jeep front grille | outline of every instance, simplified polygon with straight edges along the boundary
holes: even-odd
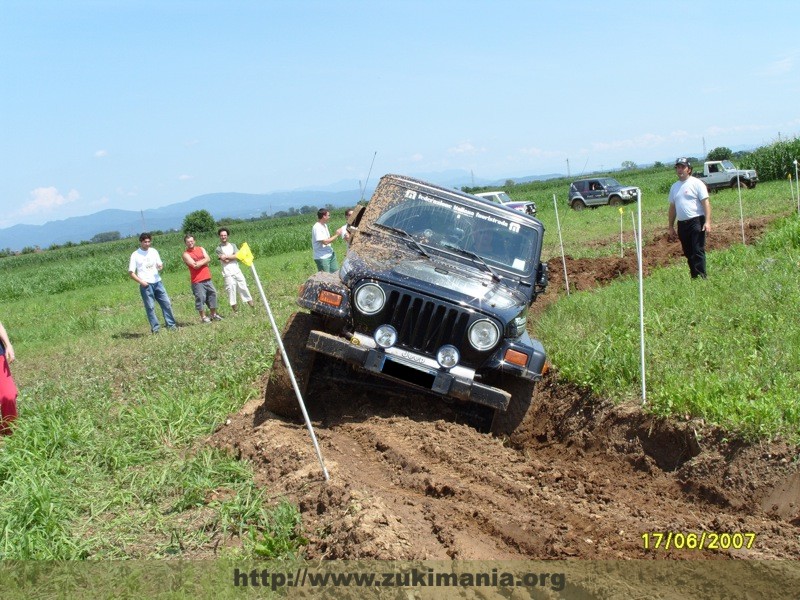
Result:
[[[454,344],[458,349],[464,346],[467,327],[471,313],[451,305],[420,297],[397,290],[390,290],[385,313],[389,318],[389,323],[398,331],[398,345],[423,353],[434,354],[443,344]]]

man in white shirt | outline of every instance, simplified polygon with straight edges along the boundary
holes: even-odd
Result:
[[[341,229],[338,230],[331,236],[328,226],[328,222],[330,219],[330,212],[326,209],[319,209],[317,213],[318,217],[318,222],[313,225],[312,232],[312,242],[313,258],[318,270],[332,273],[338,271],[338,265],[335,253],[331,245],[341,233]]]
[[[668,237],[673,242],[677,236],[680,240],[684,255],[689,263],[691,278],[706,278],[705,241],[706,236],[711,230],[711,209],[707,187],[701,180],[691,175],[692,168],[687,158],[676,159],[675,167],[679,180],[672,185],[669,194],[669,210],[668,214],[669,224]],[[677,235],[674,226],[676,218],[678,222]]]
[[[156,301],[161,308],[167,328],[171,330],[177,329],[177,325],[172,311],[171,302],[160,276],[160,271],[164,268],[158,251],[151,247],[152,240],[150,233],[143,233],[139,236],[140,248],[133,252],[129,261],[129,276],[139,284],[141,295],[149,322],[153,333],[158,333],[160,326],[155,310]]]
[[[227,292],[230,305],[234,312],[238,310],[237,301],[237,292],[241,299],[246,302],[252,307],[254,307],[254,302],[246,281],[238,263],[238,259],[236,256],[238,249],[237,245],[229,242],[229,232],[227,228],[219,228],[218,233],[220,244],[215,251],[222,265],[222,272],[225,288]]]

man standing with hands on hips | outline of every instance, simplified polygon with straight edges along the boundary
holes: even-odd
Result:
[[[195,300],[195,306],[203,323],[209,323],[213,320],[223,320],[217,312],[217,293],[212,281],[212,276],[208,265],[211,260],[205,249],[196,245],[193,235],[187,234],[184,238],[186,249],[182,256],[184,262],[189,268],[191,287]],[[204,313],[207,305],[210,311],[210,317]]]
[[[687,158],[678,158],[675,163],[675,167],[678,179],[671,187],[669,194],[669,225],[668,238],[673,242],[677,236],[680,240],[683,252],[687,260],[692,278],[706,278],[705,237],[711,230],[711,209],[707,187],[701,180],[691,175],[692,168]],[[676,217],[678,222],[676,235],[675,224]]]

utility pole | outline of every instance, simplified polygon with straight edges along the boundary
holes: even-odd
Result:
[[[705,158],[707,157],[706,144],[704,136],[702,139],[703,147],[703,157]]]
[[[567,169],[567,176],[569,179],[570,175],[570,171],[569,160],[567,157],[566,161]]]

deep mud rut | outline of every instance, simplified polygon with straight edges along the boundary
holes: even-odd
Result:
[[[635,405],[617,406],[560,381],[553,372],[536,389],[532,409],[522,429],[510,439],[499,439],[478,430],[475,415],[465,417],[455,406],[388,387],[373,387],[354,380],[312,385],[307,393],[315,429],[331,480],[325,483],[307,428],[260,410],[261,400],[249,403],[214,434],[210,442],[254,463],[257,480],[276,501],[282,496],[300,504],[308,544],[305,555],[311,559],[484,559],[777,558],[800,559],[800,478],[797,449],[778,442],[749,445],[727,440],[723,434],[697,421],[669,421],[646,415]],[[643,533],[676,532],[755,533],[755,539],[750,549],[688,550],[645,550]],[[574,289],[589,289],[623,275],[637,273],[634,255],[622,259],[567,260],[569,279]],[[662,236],[646,243],[645,269],[682,259],[679,246]],[[534,306],[533,314],[564,293],[561,258],[551,260],[551,288]],[[738,223],[718,224],[707,245],[712,249],[742,240]],[[760,234],[766,222],[754,221],[746,226],[749,241]]]

